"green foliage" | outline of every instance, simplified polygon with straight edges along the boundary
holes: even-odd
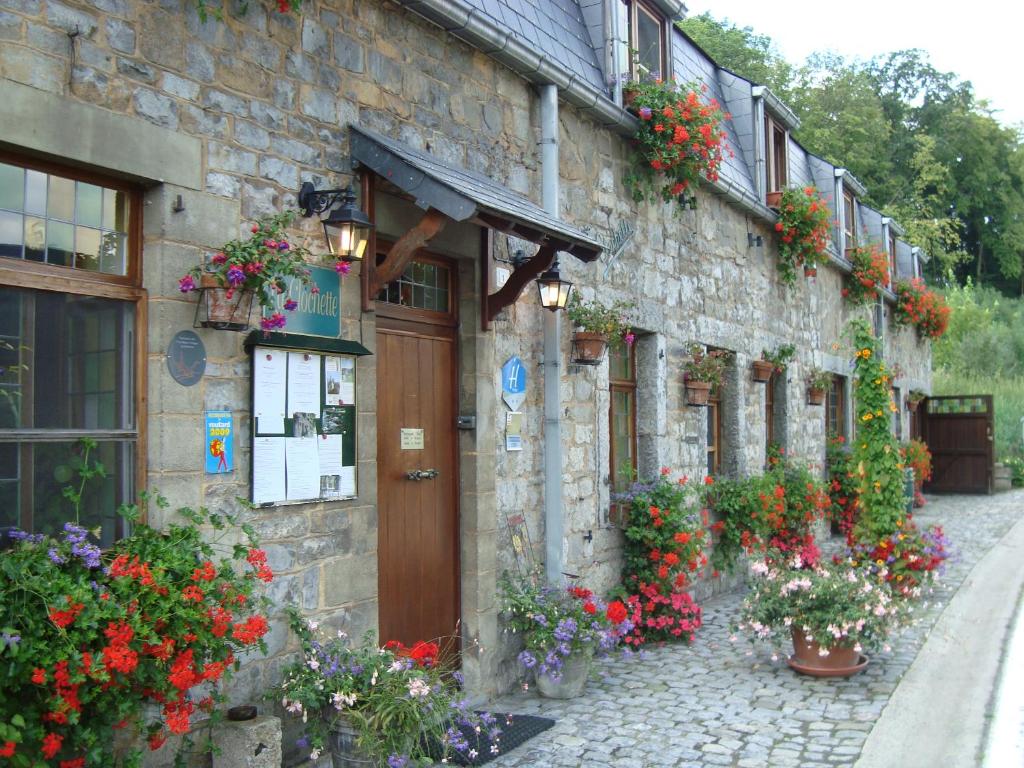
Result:
[[[857,480],[851,453],[844,437],[840,435],[830,435],[826,445],[826,464],[828,475],[827,487],[830,503],[829,515],[843,535],[849,536],[853,529],[857,511]]]
[[[611,307],[607,307],[598,301],[588,301],[581,298],[578,291],[574,291],[567,307],[568,316],[574,327],[588,332],[599,333],[612,340],[623,339],[631,327],[627,315],[634,305],[623,301],[616,301]]]
[[[685,380],[706,382],[716,386],[721,384],[725,370],[732,356],[731,352],[724,350],[717,350],[705,351],[701,344],[693,343],[688,346],[688,358],[683,364]]]
[[[784,372],[788,364],[794,357],[796,352],[796,347],[792,344],[782,344],[773,351],[766,350],[762,350],[762,359],[773,364],[775,372],[778,373]]]
[[[778,220],[774,227],[779,238],[778,253],[778,266],[780,277],[785,284],[791,285],[795,283],[797,267],[815,268],[830,239],[832,217],[826,202],[815,187],[809,186],[802,189],[790,188],[782,192]]]
[[[827,391],[833,382],[833,373],[816,367],[809,369],[807,376],[807,386],[811,389]]]
[[[894,533],[902,526],[905,515],[903,468],[898,445],[891,430],[891,413],[897,409],[892,399],[891,377],[878,353],[878,342],[866,320],[858,319],[850,323],[855,350],[855,392],[857,436],[854,442],[853,460],[857,483],[859,510],[853,533],[857,540],[874,541]]]

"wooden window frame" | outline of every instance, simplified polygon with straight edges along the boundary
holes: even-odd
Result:
[[[767,113],[765,119],[765,173],[766,193],[780,192],[784,190],[788,181],[788,130]]]
[[[709,476],[716,477],[721,473],[722,459],[722,444],[721,440],[722,430],[722,404],[721,385],[712,387],[708,397],[707,412],[707,470]]]
[[[852,192],[844,190],[843,195],[844,214],[843,218],[844,236],[844,248],[848,250],[857,247],[856,220],[856,199]]]
[[[126,240],[125,275],[112,275],[64,266],[4,257],[0,259],[0,287],[85,296],[121,301],[132,304],[134,312],[133,347],[134,365],[132,372],[134,392],[127,394],[133,399],[134,429],[105,430],[16,428],[0,430],[0,441],[31,445],[42,442],[75,442],[83,437],[134,440],[134,471],[131,478],[134,495],[147,487],[147,447],[148,293],[142,286],[142,234],[143,190],[138,186],[104,174],[26,156],[0,148],[0,162],[121,191],[127,196],[130,220]]]
[[[415,263],[420,263],[436,265],[447,269],[450,276],[448,295],[448,312],[441,312],[391,303],[377,299],[377,295],[370,298],[375,302],[375,311],[378,316],[412,321],[422,323],[452,327],[458,325],[458,264],[455,260],[420,250],[416,252],[409,262],[410,267]],[[377,237],[375,247],[378,260],[382,259],[389,251],[393,245],[392,241]]]
[[[637,45],[639,33],[639,14],[644,13],[650,18],[658,22],[660,33],[661,53],[660,78],[666,81],[670,80],[668,48],[669,39],[666,33],[665,17],[655,8],[642,0],[621,0],[627,9],[628,23],[628,59],[630,80],[639,81],[644,74],[640,72],[638,59],[631,53],[637,49]]]
[[[896,253],[896,236],[890,232],[889,235],[889,275],[890,277],[888,287],[894,286],[897,278],[896,269],[897,262]]]
[[[892,393],[896,410],[893,414],[893,432],[898,442],[902,442],[904,438],[902,419],[902,387],[892,387]]]
[[[775,384],[777,380],[777,374],[773,371],[765,385],[765,447],[767,455],[771,446],[775,441],[775,416],[774,412],[775,398]]]
[[[844,439],[849,437],[847,433],[846,410],[846,377],[836,374],[833,377],[831,385],[826,393],[825,422],[826,437],[830,438],[834,435],[842,436]]]
[[[615,393],[622,393],[628,395],[631,403],[631,417],[629,421],[629,441],[632,448],[631,455],[631,468],[634,478],[638,470],[637,387],[636,344],[627,345],[627,357],[631,377],[626,379],[613,378],[609,367],[609,474],[611,480],[610,485],[613,492],[620,492],[625,489],[619,489],[615,487],[616,474],[621,461],[616,452],[616,442],[614,438],[615,420],[616,411],[615,406]]]

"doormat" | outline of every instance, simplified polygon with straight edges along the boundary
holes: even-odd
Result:
[[[513,715],[502,713],[491,713],[496,719],[501,732],[496,742],[492,742],[485,728],[478,733],[471,727],[463,725],[457,726],[470,746],[462,752],[457,752],[448,759],[450,763],[463,766],[480,766],[488,763],[555,725],[555,720],[549,718],[527,715]],[[493,744],[499,748],[495,755],[491,750]],[[469,757],[470,752],[475,752],[475,757]]]

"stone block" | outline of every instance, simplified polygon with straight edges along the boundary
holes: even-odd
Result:
[[[42,54],[22,46],[13,44],[6,44],[0,48],[0,77],[56,94],[63,93],[66,68],[66,64],[63,60]],[[25,115],[21,114],[18,119],[24,121]]]
[[[103,102],[106,98],[109,86],[109,79],[103,74],[91,68],[76,66],[72,73],[71,89],[77,96],[96,102]]]
[[[198,96],[200,89],[199,84],[193,81],[178,76],[169,72],[164,72],[162,79],[162,86],[163,90],[182,99],[189,101],[194,101]]]
[[[302,22],[301,44],[304,52],[314,57],[325,57],[329,52],[328,36],[326,30],[319,24],[306,16]]]
[[[210,193],[230,198],[236,199],[240,196],[241,182],[238,177],[216,172],[207,173],[205,190]]]
[[[213,56],[207,47],[198,42],[190,42],[186,47],[186,64],[185,71],[191,77],[200,81],[208,83],[213,81],[215,74],[215,65]]]
[[[287,122],[287,116],[282,110],[263,102],[257,102],[250,104],[250,109],[253,119],[265,128],[274,131],[281,131],[285,130]]]
[[[260,177],[274,181],[288,190],[296,190],[298,186],[298,168],[294,165],[275,157],[263,156],[260,160]]]
[[[202,192],[164,185],[147,193],[147,202],[150,206],[144,221],[144,235],[151,236],[197,245],[204,248],[215,248],[239,235],[239,203]],[[185,210],[173,212],[172,207],[180,193]]]
[[[120,52],[130,54],[134,53],[136,42],[136,36],[135,31],[131,24],[120,19],[108,18],[105,25],[107,41],[111,48]]]
[[[251,121],[236,119],[234,123],[234,136],[239,143],[247,147],[258,150],[266,150],[270,144],[270,138],[268,132]]]
[[[177,472],[195,471],[203,468],[204,440],[201,406],[197,404],[193,414],[184,416],[166,415],[161,418],[158,424],[158,429],[150,434],[148,460],[150,469]]]
[[[177,104],[170,98],[162,94],[146,89],[139,88],[135,92],[133,103],[134,110],[137,115],[161,127],[176,130],[178,126]]]
[[[192,133],[196,133],[220,139],[226,139],[230,131],[230,124],[227,116],[219,112],[207,109],[203,109],[187,104],[180,116],[182,130]]]
[[[53,0],[47,2],[47,20],[51,26],[61,29],[66,33],[80,35],[86,38],[91,38],[96,32],[98,28],[98,18],[94,15]]]
[[[203,95],[202,100],[203,106],[242,117],[248,116],[249,111],[248,102],[240,97],[212,88],[208,88]],[[206,79],[193,74],[198,79]],[[210,80],[214,76],[211,72]]]
[[[213,768],[278,768],[282,764],[281,735],[281,723],[279,718],[271,716],[260,716],[252,720],[237,722],[226,720],[219,723],[212,731],[212,738],[215,748],[213,756]]]
[[[338,118],[338,102],[334,95],[329,91],[304,84],[300,86],[299,97],[300,110],[304,114],[326,123],[336,123]]]
[[[322,576],[324,605],[329,606],[339,606],[375,598],[377,594],[377,585],[378,569],[376,552],[364,555],[332,558],[324,561]]]
[[[137,40],[139,51],[147,60],[163,67],[179,71],[186,69],[186,43],[187,31],[181,20],[180,15],[155,9],[140,15],[137,30]]]
[[[271,151],[305,165],[318,165],[319,155],[319,150],[303,142],[283,137],[275,136],[271,142]]]
[[[257,166],[257,157],[255,153],[217,142],[210,141],[207,145],[207,164],[209,168],[238,174],[255,175]]]
[[[365,49],[356,39],[341,33],[334,33],[333,37],[334,49],[334,59],[338,66],[356,73],[363,73],[365,68]]]
[[[122,75],[131,79],[142,81],[148,83],[154,83],[157,78],[157,71],[152,67],[141,61],[118,57],[116,62],[117,72]]]

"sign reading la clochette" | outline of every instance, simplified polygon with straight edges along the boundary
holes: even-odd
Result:
[[[284,333],[302,334],[333,338],[340,337],[340,319],[341,315],[340,292],[340,276],[332,269],[310,266],[311,281],[308,285],[293,277],[285,278],[288,288],[285,293],[274,297],[275,311],[281,312],[287,315],[287,325],[282,329]],[[295,310],[286,313],[283,307],[286,297],[295,300],[298,305]],[[317,290],[313,291],[315,285]]]

